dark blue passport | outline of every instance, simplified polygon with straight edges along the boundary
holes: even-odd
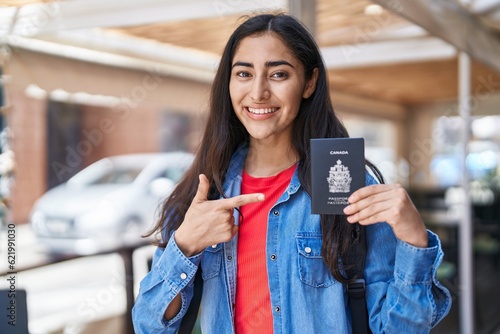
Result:
[[[311,139],[311,160],[312,214],[344,214],[343,210],[348,204],[348,198],[351,194],[365,185],[365,171],[364,138],[324,138],[320,139]]]

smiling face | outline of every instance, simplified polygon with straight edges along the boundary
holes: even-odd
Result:
[[[317,69],[310,80],[306,80],[303,64],[293,55],[282,41],[272,33],[246,37],[240,43],[233,57],[229,89],[232,103],[235,113],[248,132],[252,141],[258,140],[271,143],[284,140],[291,142],[293,122],[298,113],[302,99],[310,97],[314,91],[317,75]]]

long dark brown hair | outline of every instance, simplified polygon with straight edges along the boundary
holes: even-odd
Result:
[[[285,14],[262,14],[247,19],[233,32],[224,49],[211,89],[209,114],[205,130],[193,164],[184,176],[169,198],[163,203],[159,220],[149,235],[159,233],[161,239],[157,244],[164,248],[171,233],[179,227],[196,193],[199,181],[198,174],[205,174],[210,182],[211,188],[209,199],[215,199],[224,194],[222,187],[225,175],[232,156],[237,147],[249,139],[248,133],[236,116],[232,106],[229,91],[229,84],[233,57],[239,44],[244,38],[270,32],[279,37],[288,47],[292,53],[304,65],[306,81],[312,77],[314,69],[319,69],[315,92],[308,98],[303,99],[297,116],[294,122],[293,146],[300,157],[298,168],[298,175],[302,186],[307,193],[311,194],[310,163],[310,138],[335,138],[348,137],[347,131],[333,110],[328,86],[327,73],[317,45],[308,31],[297,19]],[[345,216],[339,215],[320,215],[323,239],[322,256],[336,280],[343,282],[348,281],[344,274],[348,268],[339,264],[339,258],[345,261],[353,242],[354,227],[346,221]],[[370,167],[375,167],[367,162]]]

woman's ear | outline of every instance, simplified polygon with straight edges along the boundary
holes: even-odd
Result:
[[[303,93],[303,98],[306,99],[308,98],[314,93],[316,86],[319,71],[317,67],[313,69],[313,72],[311,77],[306,83]]]

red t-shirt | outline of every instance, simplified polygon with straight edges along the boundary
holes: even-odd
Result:
[[[273,322],[266,263],[266,243],[268,215],[271,208],[285,191],[295,170],[296,164],[274,176],[261,178],[254,178],[243,171],[243,180],[241,190],[241,194],[256,193],[263,193],[266,198],[263,202],[248,204],[240,208],[243,218],[240,222],[238,235],[237,278],[237,283],[235,313],[235,328],[237,334],[254,333],[264,334],[273,332]]]

